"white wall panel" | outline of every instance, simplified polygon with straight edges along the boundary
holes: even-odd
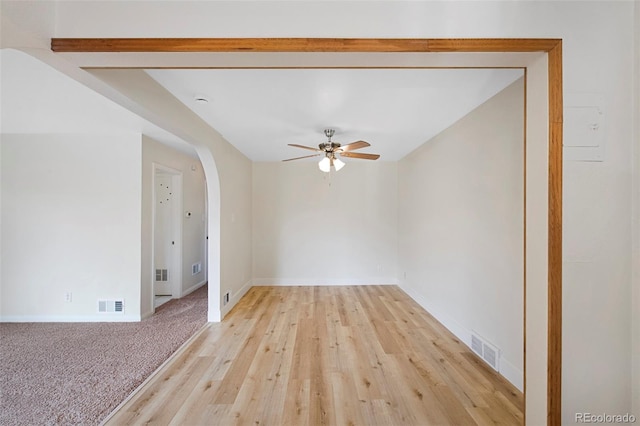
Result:
[[[314,161],[279,163],[253,163],[253,268],[254,284],[283,285],[330,285],[397,284],[397,163],[387,162],[345,159],[346,165],[338,172],[322,173]]]
[[[17,135],[3,134],[1,142],[2,222],[2,294],[1,317],[3,321],[115,321],[140,319],[140,272],[141,250],[140,236],[141,216],[140,208],[141,186],[141,136],[137,134],[109,135]],[[97,314],[97,299],[125,299],[125,315]],[[71,302],[66,301],[66,293],[72,293]]]

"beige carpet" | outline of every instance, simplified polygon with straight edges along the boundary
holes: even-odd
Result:
[[[207,286],[203,286],[184,298],[170,301],[157,309],[153,317],[137,323],[0,323],[0,425],[98,424],[191,336],[204,326],[207,319]]]

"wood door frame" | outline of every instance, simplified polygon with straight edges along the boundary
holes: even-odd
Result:
[[[59,53],[134,52],[284,52],[375,53],[444,53],[448,52],[465,53],[507,53],[540,52],[547,54],[548,88],[548,190],[547,232],[548,242],[547,263],[548,267],[547,284],[548,297],[547,316],[548,323],[547,336],[547,425],[561,425],[562,299],[562,152],[563,122],[562,39],[357,39],[335,38],[122,38],[97,39],[75,38],[55,38],[51,40],[51,50]]]

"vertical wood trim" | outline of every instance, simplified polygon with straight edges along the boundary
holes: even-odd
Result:
[[[547,424],[551,426],[561,426],[561,375],[562,353],[562,169],[563,147],[563,108],[562,85],[562,44],[560,40],[555,47],[548,52],[549,88],[549,142],[548,235],[548,367],[547,382]]]
[[[523,296],[522,300],[523,306],[523,316],[522,320],[523,338],[523,394],[526,395],[527,385],[527,376],[526,372],[527,360],[527,335],[526,331],[527,305],[526,301],[527,289],[527,118],[528,114],[527,105],[527,98],[528,70],[524,67],[524,83],[523,112],[524,116],[523,123],[523,190],[524,194],[523,199]],[[524,420],[524,425],[526,425],[526,398],[524,398],[523,406]]]

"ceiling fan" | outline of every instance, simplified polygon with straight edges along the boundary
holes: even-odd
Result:
[[[287,144],[290,146],[319,152],[315,154],[282,160],[289,161],[325,155],[318,164],[321,171],[329,173],[332,166],[338,171],[346,164],[335,156],[337,155],[350,158],[355,158],[371,160],[376,160],[381,156],[377,154],[357,153],[351,152],[371,145],[367,142],[362,140],[353,142],[343,146],[340,143],[332,142],[331,139],[335,133],[335,129],[325,129],[324,133],[328,140],[327,142],[319,144],[318,148],[295,144]]]

